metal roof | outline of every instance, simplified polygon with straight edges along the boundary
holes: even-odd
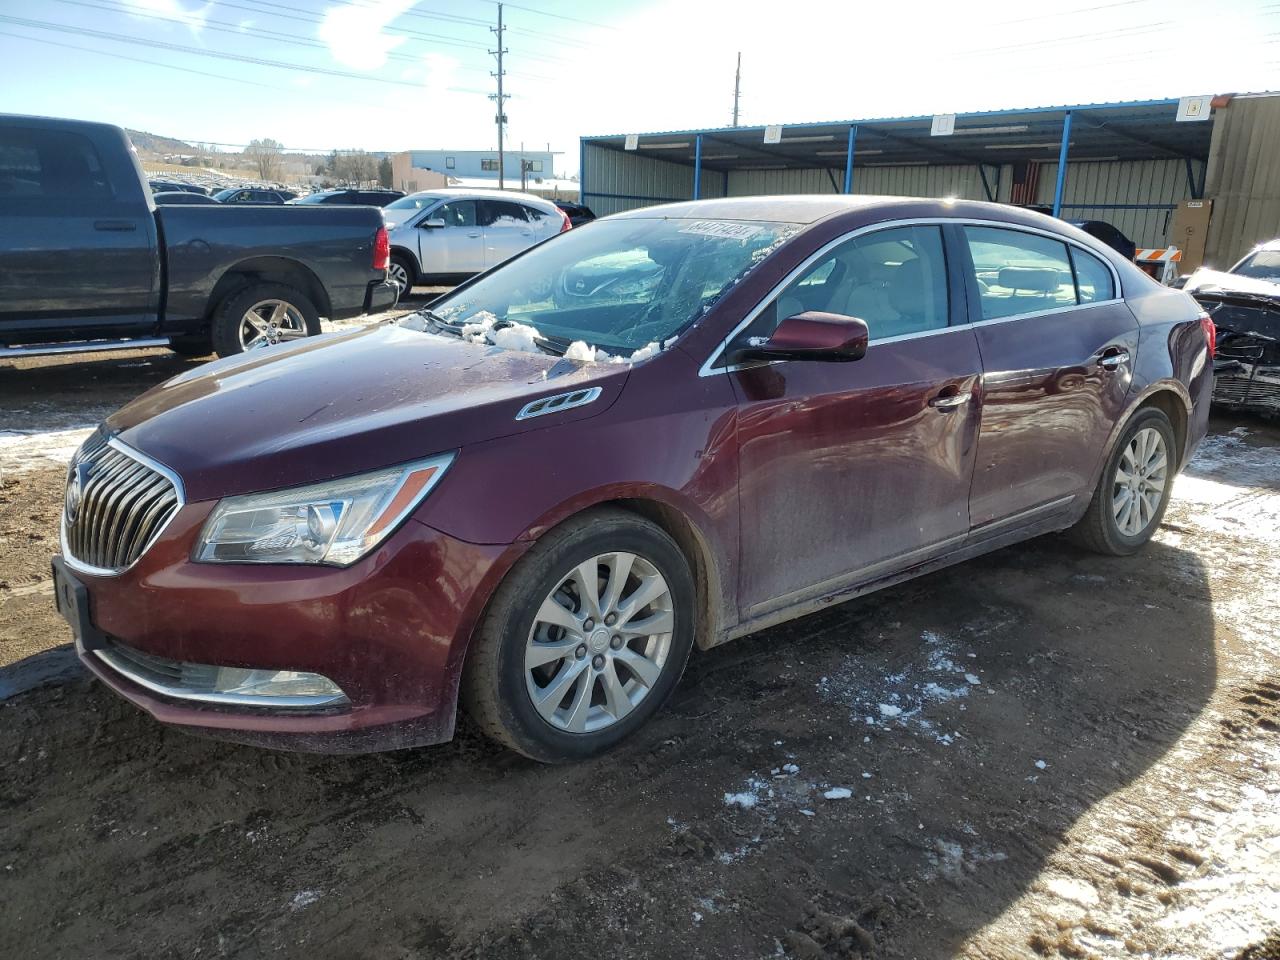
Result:
[[[1070,160],[1207,159],[1213,122],[1176,122],[1179,99],[1156,100],[996,110],[955,114],[954,135],[931,136],[932,115],[784,124],[779,144],[764,144],[765,126],[727,127],[639,134],[637,154],[685,164],[694,163],[696,137],[702,136],[702,169],[720,171],[754,169],[844,168],[849,128],[856,126],[855,165],[998,164],[1033,160],[1057,161],[1065,115],[1071,113]],[[584,137],[582,143],[623,150],[626,134]]]

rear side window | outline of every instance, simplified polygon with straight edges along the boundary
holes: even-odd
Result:
[[[112,192],[98,154],[90,140],[77,133],[21,128],[0,128],[0,197],[29,197],[99,199],[111,199]]]
[[[1097,257],[1078,248],[1072,247],[1069,252],[1074,269],[1079,303],[1086,303],[1110,300],[1116,297],[1113,277],[1109,268]]]
[[[1077,304],[1075,283],[1066,243],[1043,236],[1000,228],[964,227],[976,277],[983,319],[998,319]]]
[[[483,214],[482,226],[489,226],[494,225],[503,226],[521,225],[528,222],[526,215],[526,208],[515,202],[486,200],[482,202]]]

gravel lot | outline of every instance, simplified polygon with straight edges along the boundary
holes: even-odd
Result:
[[[541,768],[488,744],[464,723],[455,742],[435,748],[357,758],[278,754],[207,741],[165,730],[85,676],[68,653],[69,630],[53,611],[48,577],[65,461],[89,427],[120,403],[192,364],[161,351],[0,362],[0,878],[0,955],[18,957],[574,958],[939,957],[1280,957],[1280,429],[1261,420],[1214,417],[1211,436],[1183,478],[1157,541],[1134,559],[1098,558],[1046,537],[695,656],[670,706],[633,743],[580,767]]]

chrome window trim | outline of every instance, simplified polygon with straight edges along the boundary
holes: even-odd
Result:
[[[990,227],[1040,235],[1078,248],[1101,260],[1112,273],[1115,296],[1110,299],[999,318],[985,319],[901,336],[869,341],[869,346],[925,335],[934,335],[961,327],[1000,322],[1119,302],[1124,300],[1119,273],[1109,259],[1078,240],[1045,229],[1000,221],[955,217],[932,217],[882,221],[857,228],[829,241],[799,264],[766,294],[756,306],[713,349],[698,371],[699,378],[734,372],[745,367],[739,364],[720,366],[715,364],[731,342],[759,316],[788,287],[806,270],[836,247],[862,235],[906,226],[947,225]]]
[[[176,516],[186,504],[185,488],[178,474],[165,465],[122,442],[115,437],[110,437],[106,444],[118,452],[144,465],[162,475],[173,485],[177,499],[176,506],[171,514],[142,548],[136,558],[123,568],[103,568],[84,563],[73,556],[70,552],[67,539],[65,505],[60,514],[59,534],[61,554],[68,567],[77,572],[98,577],[114,577],[126,572],[134,567],[160,538]]]

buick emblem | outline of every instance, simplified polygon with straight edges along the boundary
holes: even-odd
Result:
[[[79,463],[74,466],[68,479],[65,501],[65,514],[68,525],[75,523],[83,495],[83,491],[89,477],[90,465],[86,463]]]

